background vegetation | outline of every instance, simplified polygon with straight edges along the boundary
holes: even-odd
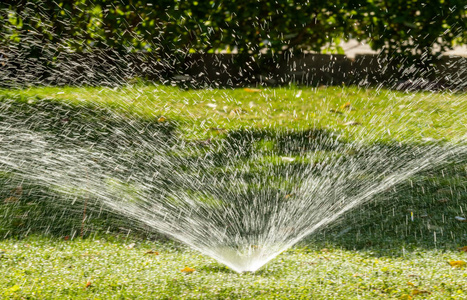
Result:
[[[91,49],[116,49],[123,52],[134,51],[152,52],[160,58],[192,52],[207,53],[222,50],[236,50],[241,54],[259,56],[269,56],[280,53],[308,50],[320,52],[323,47],[334,53],[340,53],[339,42],[351,38],[367,41],[374,49],[381,49],[389,53],[403,52],[420,54],[426,51],[443,51],[458,43],[465,43],[467,39],[467,22],[465,1],[461,0],[385,0],[322,1],[318,0],[298,1],[288,0],[266,1],[189,1],[167,0],[156,1],[134,0],[124,1],[92,0],[57,1],[47,0],[28,1],[3,1],[0,5],[0,43],[5,47],[28,45],[37,56],[44,45],[60,51],[83,51]]]

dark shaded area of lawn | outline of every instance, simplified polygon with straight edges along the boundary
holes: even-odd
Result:
[[[324,248],[332,246],[350,250],[357,250],[362,249],[371,250],[376,255],[403,255],[403,249],[408,250],[418,247],[432,249],[456,249],[467,243],[467,223],[456,219],[456,217],[465,217],[467,206],[467,173],[464,154],[462,162],[454,163],[416,174],[408,180],[377,196],[373,201],[361,206],[343,217],[328,228],[323,228],[318,232],[307,239],[307,243],[316,244]]]

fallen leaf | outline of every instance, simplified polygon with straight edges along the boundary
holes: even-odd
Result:
[[[10,286],[9,291],[14,292],[18,291],[20,288],[20,286],[19,285],[15,285],[11,287]]]
[[[85,289],[89,288],[90,286],[91,288],[92,283],[89,281],[88,281],[85,286]]]
[[[455,219],[461,222],[467,222],[467,219],[463,217],[459,216],[456,216]]]
[[[148,251],[144,254],[147,255],[151,254],[155,255],[159,255],[159,252],[151,250],[149,251]]]
[[[412,295],[428,294],[432,294],[428,291],[424,290],[413,289],[415,290],[412,290]]]
[[[467,246],[464,246],[458,249],[460,250],[458,251],[467,252]]]
[[[411,282],[407,282],[407,284],[411,286],[415,286],[416,285]]]
[[[12,192],[14,195],[21,196],[23,192],[23,190],[22,186],[18,186],[12,190]]]
[[[16,197],[12,196],[13,197],[9,197],[5,199],[4,198],[4,203],[12,203],[17,202],[20,200]]]
[[[244,91],[251,93],[255,93],[260,92],[262,91],[260,89],[252,88],[244,88]]]
[[[288,199],[295,196],[295,194],[291,193],[293,194],[289,194],[285,195],[285,199]]]
[[[160,123],[167,121],[165,120],[167,119],[163,116],[159,117],[157,121]]]
[[[347,109],[351,108],[351,103],[349,102],[347,102],[341,106],[341,109]]]
[[[196,270],[195,269],[188,267],[186,267],[182,269],[181,272],[188,273],[192,273]]]
[[[462,267],[466,265],[467,263],[464,261],[459,260],[457,261],[450,261],[448,262],[450,266],[454,268],[458,267]]]
[[[352,126],[361,125],[361,123],[356,121],[350,121],[345,123],[342,125],[348,126]]]
[[[64,239],[65,240],[69,240],[69,236],[65,236]]]
[[[407,294],[403,294],[399,299],[404,300],[409,300],[413,299],[413,297]]]

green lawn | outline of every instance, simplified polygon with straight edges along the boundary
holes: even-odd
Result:
[[[55,199],[54,192],[34,182],[21,182],[21,193],[9,174],[0,173],[0,298],[27,299],[131,299],[135,298],[272,299],[467,299],[467,256],[467,252],[458,250],[467,245],[467,222],[462,221],[467,211],[467,158],[464,154],[451,163],[413,176],[407,181],[377,196],[373,201],[362,206],[283,253],[255,273],[237,274],[210,258],[141,228],[124,218],[106,213],[87,212],[89,216],[85,223],[85,239],[79,238],[83,206],[63,207],[52,202],[42,207],[41,199]],[[467,93],[411,93],[350,87],[245,89],[227,90],[182,90],[176,87],[137,85],[117,89],[102,88],[42,87],[20,90],[0,90],[0,123],[3,114],[14,116],[9,121],[28,125],[32,131],[49,133],[66,128],[88,133],[85,126],[91,124],[105,134],[108,127],[123,128],[128,120],[140,122],[147,128],[180,137],[188,143],[195,141],[194,155],[202,155],[216,147],[215,141],[248,141],[250,135],[260,136],[256,151],[274,149],[275,156],[295,156],[298,163],[307,149],[293,150],[291,144],[302,139],[311,129],[339,135],[348,142],[415,145],[427,143],[465,144],[467,117]],[[194,272],[181,272],[185,267],[194,268]],[[265,172],[258,163],[255,172]],[[91,134],[84,139],[99,139]]]
[[[414,249],[402,253],[403,249],[380,249],[379,254],[367,249],[355,251],[336,248],[319,248],[315,245],[296,247],[282,254],[255,274],[237,274],[214,261],[170,242],[135,242],[128,240],[90,239],[69,241],[39,237],[31,237],[23,240],[5,240],[0,242],[0,247],[4,249],[1,258],[2,275],[0,282],[2,296],[6,299],[38,298],[47,299],[63,298],[74,299],[200,299],[272,299],[276,298],[285,299],[412,299],[465,299],[467,295],[467,269],[451,267],[447,262],[467,258],[467,254],[453,250],[431,249]],[[181,272],[186,267],[194,269],[192,273]],[[147,254],[150,250],[159,254]]]
[[[357,138],[363,138],[367,141],[381,140],[419,141],[424,138],[439,140],[455,140],[465,135],[467,119],[467,94],[462,94],[421,92],[417,93],[409,93],[380,89],[370,89],[351,87],[293,88],[185,90],[174,87],[146,85],[137,85],[116,89],[91,87],[87,88],[63,87],[45,87],[22,90],[0,90],[0,97],[21,99],[30,103],[40,102],[45,99],[63,101],[77,105],[92,103],[111,108],[124,114],[133,113],[149,120],[162,120],[179,122],[179,132],[190,138],[201,136],[216,136],[226,130],[242,128],[263,129],[287,129],[305,130],[311,128],[319,128],[336,131],[346,136]]]

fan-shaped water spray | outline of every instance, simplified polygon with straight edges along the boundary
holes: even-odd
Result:
[[[129,99],[124,106],[110,109],[109,105],[87,104],[79,97],[75,102],[44,97],[22,98],[11,91],[0,100],[0,174],[11,182],[33,182],[54,191],[60,204],[66,207],[89,199],[89,205],[99,210],[104,209],[134,220],[145,227],[176,239],[225,264],[237,272],[255,271],[279,254],[312,233],[338,219],[347,212],[373,199],[418,172],[453,162],[459,163],[467,160],[466,132],[457,133],[460,138],[434,142],[429,136],[423,141],[421,131],[430,124],[418,124],[421,132],[408,131],[412,116],[401,114],[397,133],[405,137],[404,142],[382,136],[392,134],[381,125],[388,121],[392,112],[372,108],[370,121],[364,129],[358,127],[359,123],[346,117],[341,125],[347,130],[325,129],[316,124],[318,116],[304,129],[261,129],[253,126],[229,130],[225,137],[201,142],[182,136],[177,130],[177,121],[168,122],[156,112],[150,121],[128,112],[134,100],[150,92],[127,79],[143,74],[164,83],[204,86],[210,88],[220,83],[205,78],[203,71],[194,76],[173,71],[175,67],[185,68],[198,64],[185,58],[190,50],[179,50],[183,57],[163,57],[146,53],[144,62],[131,53],[121,55],[115,51],[94,51],[86,44],[81,55],[65,54],[69,40],[61,39],[62,44],[53,46],[32,33],[21,37],[51,61],[47,69],[36,69],[40,64],[28,57],[32,48],[8,48],[9,64],[0,73],[6,79],[3,85],[12,88],[54,82],[70,84],[88,84],[115,87],[114,96]],[[394,77],[384,83],[390,88],[403,89],[420,88],[427,91],[423,98],[430,98],[435,88],[439,95],[452,94],[465,88],[464,70],[459,68],[458,77],[440,76],[438,80],[429,81],[416,77],[420,70],[415,67],[402,73],[414,80],[401,81]],[[444,112],[442,100],[432,104],[430,115],[455,128],[465,129],[461,119],[450,119],[449,108],[467,112],[465,97],[461,96]],[[287,71],[284,76],[258,76],[257,83],[271,82],[275,83],[294,79],[299,72],[292,54],[284,54]],[[410,94],[394,96],[389,88],[387,97],[394,105],[412,107],[421,103]],[[251,60],[238,73],[239,79],[250,81]],[[383,73],[392,62],[385,58],[377,61]],[[224,75],[229,72],[221,57],[216,60]],[[313,71],[308,70],[302,81],[312,84]],[[353,83],[366,86],[371,74]],[[225,118],[233,118],[243,110],[235,108]],[[147,43],[148,47],[163,47],[163,41]],[[302,92],[297,90],[294,97],[303,101],[313,101],[301,98]],[[332,57],[326,71],[335,71]],[[135,110],[149,110],[142,101]],[[377,85],[373,92],[381,93],[381,85]],[[59,48],[63,57],[53,57]],[[262,93],[265,102],[272,96]],[[452,66],[465,66],[461,60]],[[22,15],[34,14],[26,9]],[[344,92],[342,103],[347,103]],[[229,78],[227,85],[234,85]],[[198,97],[204,97],[201,89]],[[343,113],[332,109],[332,113]]]
[[[41,103],[29,117],[30,124],[15,113],[14,101],[3,101],[0,112],[2,145],[0,153],[1,170],[22,181],[33,181],[54,189],[61,195],[65,205],[86,197],[92,199],[92,204],[134,219],[152,229],[172,237],[216,259],[237,271],[255,271],[270,260],[311,233],[337,219],[347,211],[372,199],[376,195],[405,180],[417,172],[452,161],[466,159],[467,147],[461,143],[405,145],[393,144],[367,144],[364,140],[349,142],[334,134],[321,130],[310,130],[302,133],[284,132],[272,136],[266,132],[243,131],[240,135],[232,133],[226,139],[201,147],[166,134],[160,126],[152,127],[147,124],[128,119],[121,128],[115,126],[102,130],[104,122],[88,123],[89,128],[80,130],[72,122],[57,129],[55,133],[41,131],[54,123],[51,114],[57,114],[58,106],[48,112],[44,108],[51,103]],[[265,140],[275,141],[276,146],[268,151],[254,146]],[[105,114],[112,121],[123,117],[109,111]],[[291,143],[286,140],[297,133],[299,142]],[[81,108],[81,115],[92,114],[92,109]],[[284,154],[294,154],[295,158],[283,157]]]

